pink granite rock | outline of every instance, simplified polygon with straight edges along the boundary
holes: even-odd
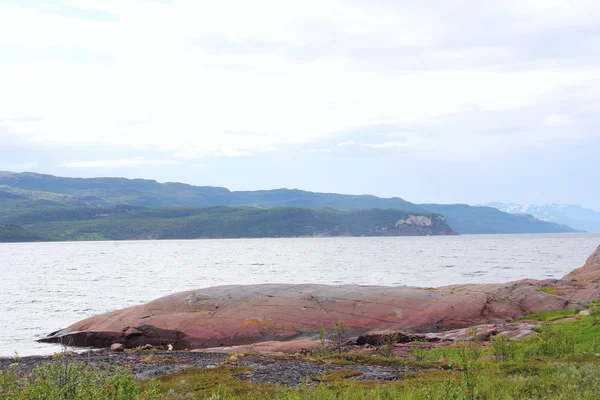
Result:
[[[520,338],[538,334],[532,329],[543,324],[539,321],[521,321],[517,322],[500,324],[486,324],[473,326],[466,328],[424,334],[425,339],[429,340],[448,341],[455,341],[459,340],[472,339],[473,333],[478,341],[488,341],[493,335],[503,335],[512,338]]]
[[[502,324],[524,315],[540,312],[567,309],[582,309],[589,300],[599,299],[598,282],[600,275],[600,246],[583,267],[574,271],[562,280],[524,280],[502,284],[458,285],[435,288],[302,284],[273,284],[222,286],[178,293],[136,306],[85,319],[41,340],[47,342],[60,342],[67,338],[75,346],[109,347],[112,343],[121,343],[128,348],[149,344],[156,346],[173,345],[175,349],[190,349],[245,345],[262,342],[314,338],[322,325],[331,331],[336,321],[345,321],[350,335],[356,336],[375,330],[399,330],[411,332],[436,332],[484,324]],[[549,294],[539,289],[544,286],[554,288],[559,295]]]
[[[589,256],[585,264],[581,267],[573,271],[562,278],[564,280],[572,280],[577,282],[592,283],[598,283],[600,276],[600,245],[593,254]]]

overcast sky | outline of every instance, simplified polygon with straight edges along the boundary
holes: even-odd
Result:
[[[125,176],[243,189],[298,188],[307,190],[397,196],[413,202],[478,203],[497,201],[580,204],[600,211],[600,1],[507,0],[497,1],[266,1],[0,0],[0,170],[31,171],[66,176]]]

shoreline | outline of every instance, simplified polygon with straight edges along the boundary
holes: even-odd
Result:
[[[386,236],[382,235],[360,236],[285,236],[277,237],[273,236],[257,237],[209,237],[172,239],[168,238],[164,239],[147,239],[149,238],[137,239],[109,240],[65,240],[41,241],[0,242],[0,245],[29,244],[52,244],[56,243],[60,244],[71,243],[124,243],[147,242],[186,242],[193,241],[232,240],[251,240],[274,239],[334,239],[338,238],[342,239],[361,238],[425,238],[432,237],[436,238],[445,237],[474,237],[497,236],[533,236],[558,235],[573,236],[577,235],[588,236],[596,236],[600,237],[600,232],[576,231],[578,232],[556,232],[502,233],[475,233],[461,234],[457,233],[453,234],[427,235],[390,235]]]

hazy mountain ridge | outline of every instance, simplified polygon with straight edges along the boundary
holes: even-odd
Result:
[[[504,212],[516,214],[529,214],[541,220],[555,223],[568,225],[572,228],[591,232],[600,232],[600,212],[577,205],[552,203],[548,204],[535,205],[512,203],[493,202],[484,205],[496,208]]]
[[[441,204],[420,204],[425,210],[446,216],[449,225],[458,233],[483,234],[524,233],[560,233],[575,232],[575,230],[565,225],[539,220],[528,214],[511,214],[504,212],[492,207],[478,206],[471,206],[464,204],[445,205]]]
[[[110,208],[124,204],[157,209],[177,207],[242,206],[256,206],[268,208],[284,207],[329,208],[344,211],[352,211],[370,209],[391,209],[417,213],[435,213],[444,215],[452,230],[461,234],[484,233],[544,233],[573,232],[571,228],[553,223],[503,212],[491,207],[474,207],[464,204],[447,205],[439,204],[415,204],[398,197],[382,198],[371,195],[350,195],[331,193],[319,193],[293,189],[284,189],[249,191],[231,191],[224,187],[196,186],[180,183],[159,183],[153,180],[114,178],[69,178],[31,173],[0,172],[0,220],[8,218],[8,222],[14,223],[10,216],[37,211],[43,214],[49,209],[94,208]]]

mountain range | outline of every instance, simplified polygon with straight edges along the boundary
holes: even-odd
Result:
[[[301,223],[302,218],[308,221],[328,220],[331,226],[320,225],[315,229],[302,230],[301,235],[380,235],[395,221],[404,220],[412,215],[414,221],[424,221],[416,217],[430,218],[442,215],[449,229],[442,226],[428,232],[415,230],[404,234],[425,234],[544,233],[574,232],[569,226],[537,219],[530,215],[506,213],[493,207],[458,204],[415,204],[398,197],[385,198],[369,195],[350,195],[331,193],[319,193],[294,189],[284,189],[249,191],[231,191],[224,187],[197,186],[181,183],[160,183],[153,180],[114,178],[71,178],[31,173],[0,172],[0,224],[21,226],[40,234],[56,235],[68,239],[107,239],[130,238],[219,237],[298,236],[299,226],[287,222]],[[213,220],[236,225],[225,231],[214,228],[208,231],[197,230],[193,225],[202,223],[206,226]],[[173,233],[176,218],[185,218],[186,232],[183,236]],[[369,211],[368,217],[382,222],[371,226],[365,225],[364,209]],[[242,224],[264,224],[265,230],[255,228],[248,230]],[[312,214],[299,218],[300,209],[309,209]],[[382,214],[382,210],[396,210],[405,214]],[[122,234],[128,230],[137,231],[136,235],[129,237]],[[237,216],[233,221],[224,216],[230,211]],[[265,212],[265,209],[278,209],[278,212]],[[380,215],[389,215],[382,221]],[[274,228],[278,224],[282,224],[282,228]]]
[[[567,204],[550,204],[534,205],[511,203],[505,203],[495,202],[486,204],[485,206],[493,207],[508,213],[519,214],[529,214],[540,220],[561,224],[565,224],[575,229],[591,232],[600,232],[600,212],[577,205]]]

